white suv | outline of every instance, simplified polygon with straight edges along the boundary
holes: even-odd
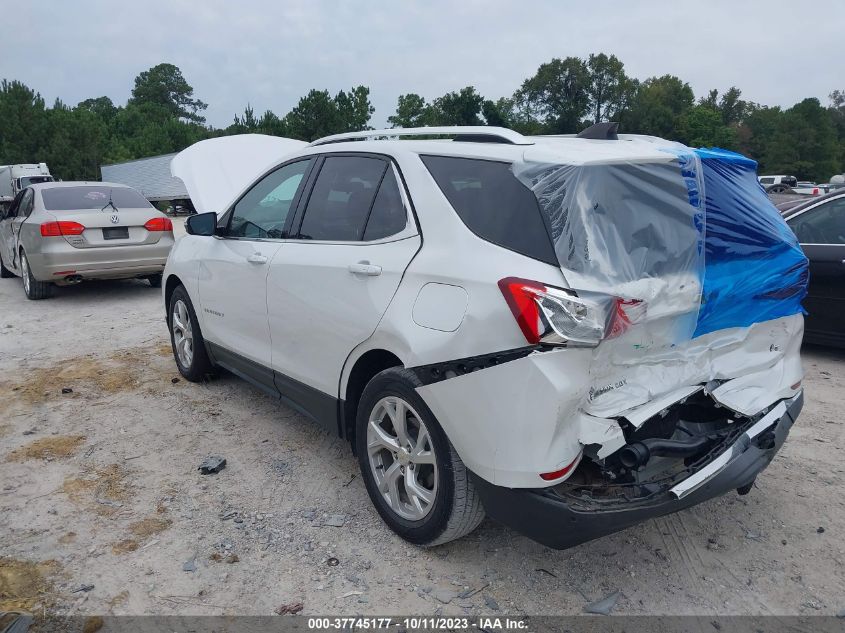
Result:
[[[658,138],[618,135],[605,124],[573,137],[526,137],[501,128],[429,128],[352,133],[297,145],[215,210],[190,217],[165,269],[164,297],[176,364],[184,377],[197,382],[219,367],[235,373],[351,442],[370,496],[383,521],[406,540],[423,546],[443,543],[473,531],[486,514],[551,547],[567,547],[735,489],[744,495],[780,447],[802,406],[800,348],[803,326],[800,302],[806,291],[808,261],[756,181],[754,162],[729,152],[694,150]],[[226,160],[243,173],[244,162],[226,151],[226,139],[213,139],[189,148],[172,163],[201,212],[226,181]],[[199,159],[203,143],[213,143],[214,160]]]

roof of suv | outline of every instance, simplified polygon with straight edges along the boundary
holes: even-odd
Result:
[[[311,144],[327,151],[335,151],[353,148],[358,151],[383,152],[386,148],[420,154],[427,153],[508,161],[520,160],[577,165],[637,161],[659,161],[667,159],[667,152],[687,149],[684,145],[657,137],[634,135],[620,135],[614,140],[580,138],[575,136],[523,136],[513,131],[502,128],[475,126],[446,128],[423,128],[374,130],[336,135],[317,140]],[[451,135],[455,139],[434,139],[429,137]],[[415,136],[428,136],[423,139],[412,138]]]

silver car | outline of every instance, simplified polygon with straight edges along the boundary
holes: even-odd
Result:
[[[20,276],[28,299],[42,299],[50,296],[53,286],[74,284],[86,279],[146,278],[153,287],[160,287],[162,274],[168,255],[174,243],[172,224],[168,217],[157,210],[136,190],[121,184],[89,182],[51,182],[31,185],[20,192],[0,218],[0,277]]]

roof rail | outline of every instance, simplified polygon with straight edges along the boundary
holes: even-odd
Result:
[[[368,130],[338,134],[325,137],[313,141],[310,145],[316,146],[349,141],[389,139],[394,139],[407,136],[454,136],[454,141],[499,143],[521,145],[533,145],[533,141],[514,131],[506,128],[489,126],[434,126],[414,128],[396,128],[376,130]]]

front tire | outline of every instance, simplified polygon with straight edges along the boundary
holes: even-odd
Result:
[[[208,357],[205,345],[192,303],[184,286],[179,285],[172,293],[168,310],[168,322],[172,348],[177,367],[182,376],[192,382],[202,382],[205,377],[213,372],[213,365]]]
[[[359,403],[356,424],[356,450],[363,478],[371,500],[385,523],[402,538],[416,545],[434,546],[460,538],[475,529],[484,518],[484,510],[463,463],[430,410],[415,389],[421,384],[414,373],[402,368],[390,368],[376,375],[367,385]]]
[[[28,299],[33,300],[39,300],[48,298],[52,295],[53,285],[47,282],[37,281],[34,277],[30,268],[25,252],[21,249],[20,254],[20,258],[22,277],[25,293]]]

